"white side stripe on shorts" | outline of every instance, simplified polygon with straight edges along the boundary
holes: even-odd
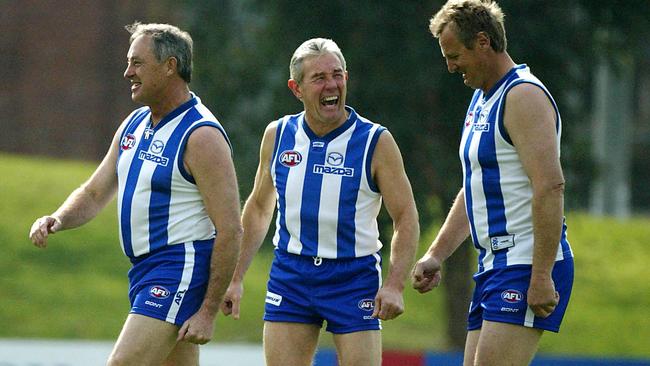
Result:
[[[185,263],[180,283],[167,315],[166,322],[175,323],[176,317],[182,303],[184,295],[188,288],[191,281],[195,264],[195,253],[194,242],[189,242],[184,244],[185,250]]]
[[[534,319],[535,315],[531,308],[528,306],[527,306],[525,318],[524,323],[523,325],[526,327],[533,327],[534,323]]]

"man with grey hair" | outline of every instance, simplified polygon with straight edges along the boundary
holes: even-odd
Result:
[[[198,365],[199,355],[198,345],[208,342],[213,334],[214,320],[236,264],[242,232],[238,190],[229,140],[223,128],[214,116],[189,89],[192,69],[192,40],[188,33],[168,24],[142,24],[137,22],[126,27],[131,34],[124,77],[131,82],[131,100],[145,105],[130,114],[119,127],[103,160],[92,176],[79,188],[52,214],[37,219],[31,227],[30,238],[37,247],[46,247],[49,234],[80,226],[91,220],[116,194],[120,240],[123,250],[133,265],[128,275],[131,309],[107,363],[111,366]]]
[[[381,366],[381,320],[393,319],[404,311],[403,290],[414,256],[419,235],[418,217],[411,189],[396,142],[385,128],[362,117],[352,108],[345,105],[348,74],[344,57],[336,43],[329,39],[315,38],[304,42],[295,52],[291,60],[288,87],[303,104],[304,112],[286,116],[268,124],[261,143],[260,159],[253,189],[244,207],[242,220],[244,231],[241,255],[223,305],[223,312],[238,318],[244,275],[265,237],[277,203],[276,232],[273,241],[276,248],[267,289],[264,320],[264,351],[268,366],[311,366],[323,321],[327,322],[327,330],[333,333],[340,366]],[[389,272],[382,284],[379,232],[376,220],[382,200],[394,223]]]
[[[441,265],[470,235],[478,253],[478,269],[474,277],[476,284],[468,315],[468,331],[465,348],[464,365],[528,365],[534,356],[544,330],[558,332],[570,298],[574,275],[573,254],[567,238],[563,214],[564,179],[560,162],[561,119],[557,106],[550,93],[525,64],[516,65],[507,52],[503,12],[495,1],[487,0],[450,0],[431,18],[430,31],[437,38],[449,72],[462,74],[464,84],[476,90],[465,117],[459,151],[464,174],[463,185],[442,227],[427,252],[416,264],[413,271],[413,287],[422,293],[432,290],[441,281]]]

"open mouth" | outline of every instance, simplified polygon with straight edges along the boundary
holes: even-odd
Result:
[[[328,96],[330,97],[325,97],[320,100],[320,103],[325,106],[332,106],[337,104],[339,100],[339,97],[337,96]]]

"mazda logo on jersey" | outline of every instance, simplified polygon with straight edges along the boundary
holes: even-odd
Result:
[[[150,147],[150,151],[155,154],[161,154],[164,148],[164,144],[163,142],[159,140],[154,140],[156,141],[153,141]]]
[[[343,164],[344,160],[344,158],[342,154],[337,152],[330,152],[327,157],[327,162],[329,165],[336,166]]]
[[[302,155],[297,151],[291,150],[287,150],[282,152],[279,158],[279,162],[283,165],[287,167],[292,167],[296,166],[301,163],[302,159]]]
[[[123,150],[128,150],[134,147],[135,145],[136,139],[134,135],[132,134],[127,134],[122,138],[120,146],[122,151]]]

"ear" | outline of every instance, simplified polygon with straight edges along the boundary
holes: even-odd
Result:
[[[302,94],[300,90],[300,85],[293,79],[289,79],[288,82],[288,87],[296,97],[298,99],[302,101]]]
[[[480,50],[490,49],[491,45],[490,39],[486,32],[480,31],[482,32],[477,33],[476,40],[476,44]]]
[[[167,70],[166,74],[169,76],[173,75],[174,73],[178,73],[178,69],[177,66],[178,60],[174,57],[169,57],[166,62]]]

